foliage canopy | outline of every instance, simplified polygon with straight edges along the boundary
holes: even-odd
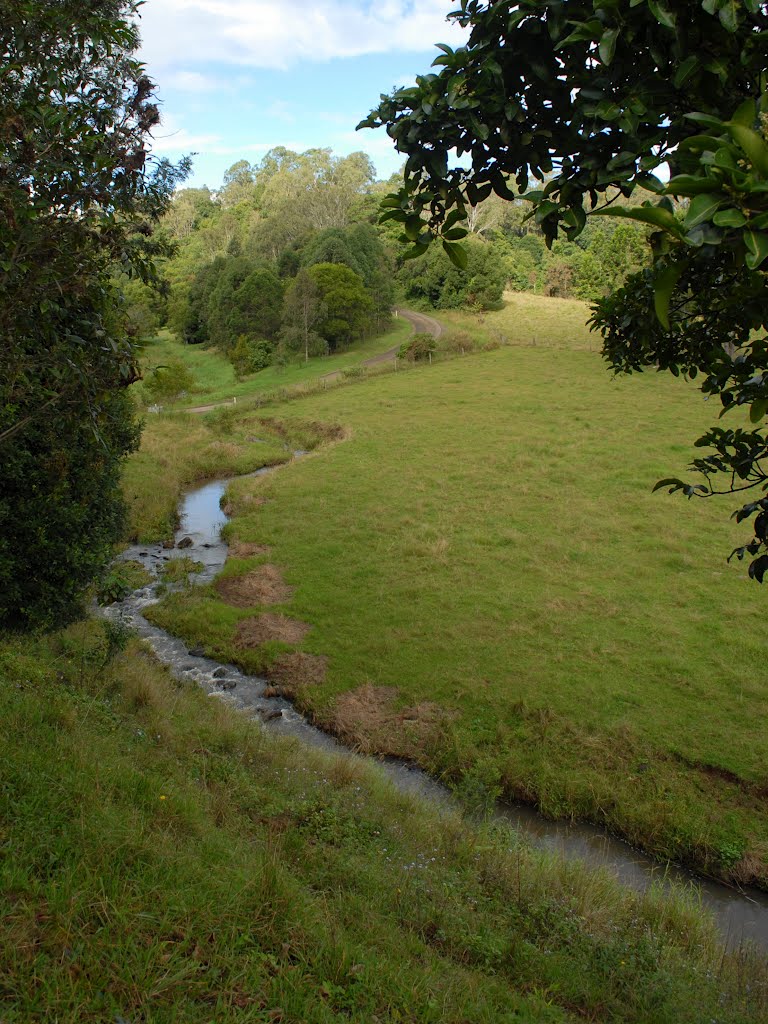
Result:
[[[137,433],[121,391],[138,376],[135,351],[119,310],[119,297],[112,283],[115,268],[148,283],[154,279],[153,258],[167,249],[152,237],[153,225],[167,206],[175,184],[187,171],[147,157],[150,133],[160,120],[151,82],[133,55],[138,44],[136,0],[96,0],[86,5],[69,0],[56,4],[29,0],[4,6],[0,32],[0,298],[0,537],[0,622],[49,626],[73,613],[77,594],[106,560],[119,533],[121,506],[117,489],[118,460],[135,445]],[[58,539],[48,548],[47,536]]]
[[[407,159],[403,187],[384,201],[383,219],[399,223],[415,257],[439,236],[451,259],[463,265],[467,257],[460,245],[469,209],[492,194],[515,200],[514,185],[531,205],[531,214],[550,246],[562,232],[571,241],[583,231],[589,213],[625,217],[650,226],[654,265],[598,304],[593,323],[605,335],[604,354],[617,373],[652,367],[703,379],[702,391],[719,396],[725,411],[749,404],[754,430],[714,428],[695,443],[711,452],[691,464],[706,480],[694,486],[672,478],[666,484],[690,496],[768,486],[768,475],[760,465],[767,447],[763,421],[768,405],[768,284],[768,145],[766,138],[768,103],[768,7],[755,0],[567,0],[462,0],[452,17],[472,30],[467,46],[456,50],[439,43],[438,72],[417,77],[416,86],[389,95],[360,127],[384,126]],[[755,556],[749,574],[761,581],[768,568],[768,498],[759,498],[734,513],[740,521],[754,515],[755,536],[734,554]],[[469,166],[448,167],[451,150],[469,158]],[[671,173],[667,185],[654,173],[665,164]],[[646,190],[646,201],[630,207],[639,190]],[[716,475],[725,473],[726,485],[715,484]]]

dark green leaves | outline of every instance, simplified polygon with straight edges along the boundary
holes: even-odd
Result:
[[[456,243],[444,240],[442,244],[444,249],[452,263],[458,268],[462,270],[466,270],[468,265],[468,256],[465,248]]]
[[[768,256],[768,234],[764,232],[758,232],[751,230],[745,230],[743,235],[746,248],[746,265],[751,270],[757,270]]]
[[[670,330],[669,313],[669,307],[672,294],[684,268],[682,264],[675,263],[666,267],[656,275],[654,282],[654,309],[660,322],[666,330]]]
[[[613,28],[605,31],[600,40],[598,51],[602,63],[606,65],[610,65],[613,59],[615,53],[617,40],[619,35],[619,28]]]
[[[682,231],[680,223],[667,208],[656,206],[642,206],[633,208],[610,208],[593,212],[592,216],[600,216],[619,217],[649,224],[682,237]]]

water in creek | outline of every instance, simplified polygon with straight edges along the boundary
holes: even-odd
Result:
[[[713,915],[727,944],[732,947],[749,940],[768,951],[768,895],[758,890],[741,890],[697,877],[676,866],[656,862],[596,826],[548,820],[528,806],[499,803],[495,813],[524,833],[532,845],[611,870],[623,884],[641,891],[660,881],[665,886],[680,884],[697,887],[702,905]],[[294,737],[315,747],[356,757],[331,736],[311,725],[285,698],[263,696],[266,681],[188,650],[181,640],[152,625],[142,614],[142,609],[158,600],[154,582],[104,610],[110,618],[121,618],[151,644],[159,659],[179,677],[197,683],[214,699],[222,699],[261,722],[271,732]],[[182,504],[176,542],[190,537],[192,546],[167,550],[160,545],[134,545],[121,554],[121,559],[138,561],[154,574],[167,559],[188,555],[205,566],[195,582],[209,582],[222,569],[228,550],[220,531],[227,520],[220,503],[229,481],[213,481],[188,493]],[[415,767],[390,758],[378,762],[397,787],[419,794],[435,804],[450,805],[454,799],[445,787]]]

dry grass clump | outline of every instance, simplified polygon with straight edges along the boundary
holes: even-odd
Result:
[[[435,743],[442,733],[449,717],[446,710],[431,702],[421,702],[410,707],[398,707],[398,691],[396,687],[376,686],[368,683],[337,697],[329,718],[324,724],[347,744],[363,753],[375,752],[387,756],[415,758]]]
[[[278,657],[269,667],[266,673],[273,686],[268,688],[275,693],[291,698],[295,696],[298,690],[305,687],[319,685],[325,680],[328,660],[325,656],[314,655],[303,652],[296,651]]]
[[[224,601],[236,607],[243,608],[255,606],[281,604],[291,599],[294,590],[284,580],[280,569],[271,564],[264,564],[241,576],[229,576],[217,578],[215,585],[216,590]]]
[[[267,503],[267,499],[261,495],[245,494],[238,495],[236,501],[231,498],[227,498],[221,506],[223,514],[230,518],[236,512],[243,513],[256,508],[262,507]]]
[[[251,557],[266,556],[271,552],[269,546],[247,541],[236,540],[229,544],[229,557],[242,559]]]
[[[237,625],[235,641],[238,647],[245,648],[253,648],[270,641],[278,641],[290,644],[299,644],[305,638],[311,627],[306,623],[273,613],[265,613],[256,617],[241,620]]]

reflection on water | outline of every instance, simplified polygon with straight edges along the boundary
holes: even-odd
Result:
[[[179,533],[192,538],[196,546],[206,543],[219,543],[221,530],[227,522],[227,518],[221,508],[221,500],[226,488],[226,481],[213,481],[188,494],[183,503]]]
[[[677,866],[660,864],[597,827],[584,824],[550,821],[528,806],[499,803],[496,814],[522,832],[534,846],[611,870],[623,884],[643,892],[653,884],[694,886],[703,906],[712,914],[728,946],[734,947],[749,940],[768,950],[768,895],[757,890],[741,891],[693,876]],[[355,756],[333,738],[314,727],[282,697],[263,697],[266,680],[244,674],[238,669],[189,652],[184,642],[147,622],[141,610],[158,599],[152,584],[105,610],[109,617],[121,616],[151,643],[158,657],[181,678],[196,682],[212,696],[222,699],[260,721],[272,732],[293,736],[315,747]],[[138,560],[153,572],[168,558],[186,555],[205,564],[205,571],[193,579],[197,582],[209,581],[222,569],[228,550],[219,533],[228,520],[219,504],[229,481],[214,481],[188,493],[182,504],[176,542],[187,536],[194,542],[191,547],[166,551],[160,546],[133,546],[120,557]],[[432,803],[452,805],[450,792],[420,770],[390,758],[379,762],[398,788],[422,795]]]

